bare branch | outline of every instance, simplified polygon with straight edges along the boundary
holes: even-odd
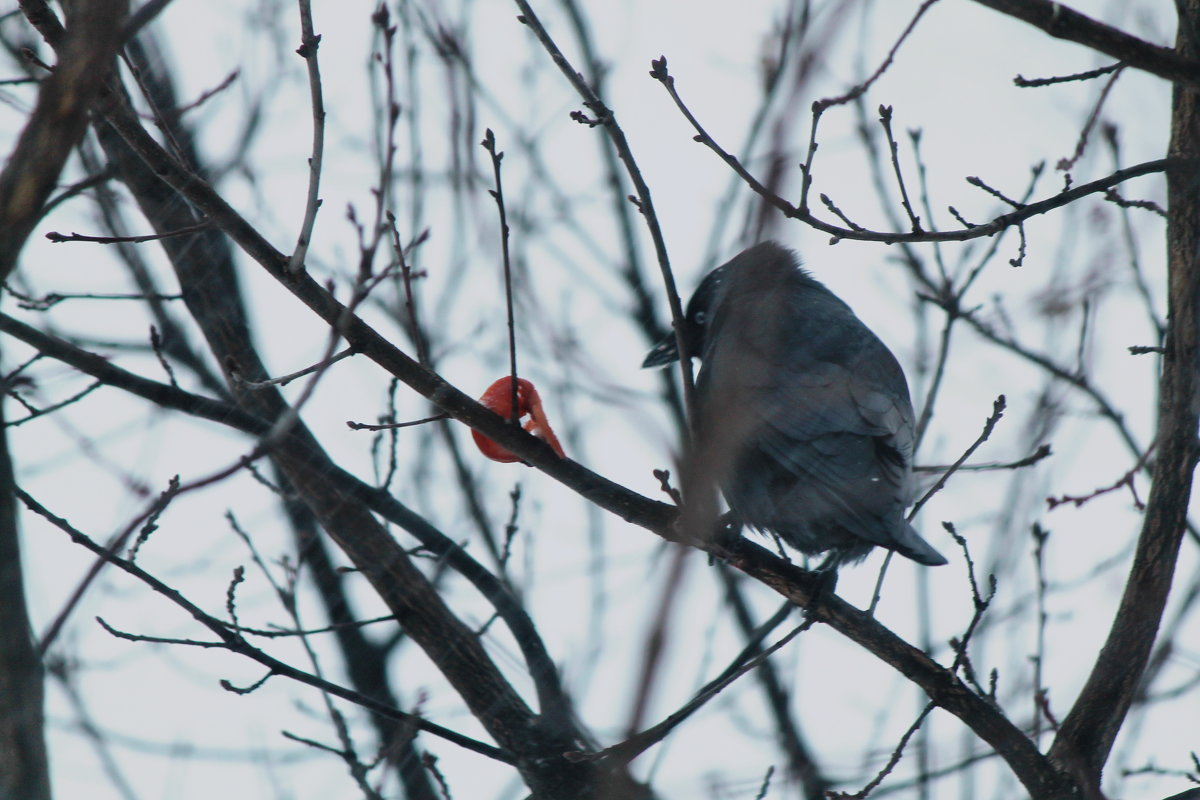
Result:
[[[19,253],[42,213],[43,207],[53,191],[67,157],[81,138],[88,122],[89,105],[101,89],[120,41],[122,24],[128,12],[128,0],[93,0],[76,5],[65,33],[60,35],[59,62],[52,74],[40,84],[38,102],[0,174],[0,281],[5,280],[16,265]],[[39,3],[29,3],[27,14],[34,13]]]
[[[732,155],[721,147],[706,131],[683,101],[675,88],[674,79],[666,70],[665,60],[657,60],[652,76],[663,84],[678,107],[697,132],[694,139],[713,151],[735,171],[750,188],[787,217],[796,219],[834,237],[834,241],[843,239],[880,242],[891,244],[903,243],[964,241],[993,235],[1007,228],[1015,226],[1031,218],[1065,206],[1088,195],[1103,192],[1132,178],[1165,171],[1173,164],[1167,159],[1158,159],[1117,171],[1106,177],[1083,184],[1037,202],[1024,204],[1006,198],[997,190],[989,188],[980,178],[967,178],[969,182],[994,194],[1014,206],[1014,210],[985,223],[966,225],[961,229],[945,231],[898,232],[874,231],[858,227],[842,227],[831,224],[812,215],[805,205],[795,206],[769,190]],[[806,166],[802,170],[806,184],[811,177]]]
[[[288,268],[292,273],[303,269],[318,210],[321,204],[319,193],[320,179],[323,166],[325,119],[323,92],[318,59],[318,49],[321,37],[314,33],[310,0],[300,0],[299,7],[301,26],[301,44],[296,52],[305,60],[308,73],[313,122],[312,150],[309,160],[309,181],[304,215],[296,245],[290,257]]]
[[[512,763],[513,755],[405,712],[385,706],[367,697],[294,668],[283,662],[277,660],[251,645],[228,625],[205,612],[177,591],[132,562],[115,555],[112,549],[102,546],[61,518],[55,515],[18,487],[17,495],[26,506],[66,533],[73,541],[87,549],[101,559],[136,578],[184,610],[198,622],[216,635],[221,641],[207,646],[218,646],[248,657],[266,666],[272,672],[315,687],[322,691],[350,701],[383,715],[410,723],[427,732],[445,739],[465,748],[505,763]],[[126,638],[137,637],[133,634],[123,634],[105,623],[100,623],[112,633]]]
[[[1169,80],[1200,88],[1200,65],[1194,59],[1186,57],[1169,48],[1152,44],[1075,11],[1062,3],[1049,0],[974,0],[980,4],[1033,25],[1053,37],[1075,42],[1117,59],[1126,65],[1139,69]]]

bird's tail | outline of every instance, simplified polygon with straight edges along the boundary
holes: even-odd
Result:
[[[922,538],[910,524],[902,520],[893,532],[894,543],[890,547],[897,552],[919,563],[929,566],[935,566],[944,565],[949,563],[945,557]]]

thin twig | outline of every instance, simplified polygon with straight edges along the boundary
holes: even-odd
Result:
[[[1129,200],[1124,198],[1114,189],[1110,189],[1104,193],[1104,199],[1124,209],[1135,208],[1150,211],[1165,220],[1167,216],[1167,212],[1159,203],[1147,200]]]
[[[911,204],[899,161],[898,146],[891,127],[892,113],[892,106],[880,105],[879,110],[880,122],[885,132],[891,157],[892,166],[901,195],[902,206],[907,214],[911,225],[912,232],[917,233],[922,231],[921,223]]]
[[[651,74],[663,84],[681,112],[698,133],[692,138],[714,152],[759,196],[789,218],[796,219],[839,240],[875,241],[890,244],[904,243],[964,241],[991,236],[1031,218],[1065,206],[1091,194],[1100,193],[1133,178],[1165,171],[1178,162],[1171,159],[1157,159],[1116,171],[1108,176],[1069,189],[1034,203],[1020,203],[1005,196],[976,177],[967,178],[968,182],[996,196],[1014,207],[1013,211],[996,216],[990,221],[952,230],[911,232],[883,231],[837,226],[812,215],[804,198],[799,206],[793,205],[764,186],[737,158],[719,145],[693,115],[676,90],[673,77],[667,72],[665,59],[658,59]],[[801,168],[806,183],[810,180],[811,162]],[[811,147],[815,150],[815,132]]]
[[[411,337],[417,350],[418,362],[427,367],[431,366],[426,335],[419,318],[413,285],[414,281],[427,275],[426,271],[414,272],[409,264],[408,253],[429,239],[429,228],[422,230],[407,247],[401,246],[395,214],[388,210],[386,217],[392,237],[393,248],[399,268],[405,296],[405,306],[411,331]]]
[[[1041,444],[1030,455],[1014,461],[1006,462],[993,462],[973,464],[963,464],[958,467],[959,471],[988,471],[1011,470],[1030,466],[1052,455],[1051,444]],[[951,468],[951,465],[916,465],[912,468],[917,472],[943,472]]]
[[[883,75],[892,64],[900,48],[915,28],[920,19],[937,0],[925,0],[892,46],[884,60],[869,77],[841,95],[816,101],[812,105],[812,121],[810,127],[810,136],[806,156],[801,169],[803,179],[801,198],[798,208],[801,214],[805,215],[809,213],[807,198],[812,184],[812,165],[817,148],[817,129],[822,115],[829,108],[849,103],[858,99]]]
[[[206,219],[196,224],[163,233],[138,236],[101,237],[72,233],[68,235],[53,231],[46,233],[45,238],[54,243],[75,242],[83,242],[105,244],[142,243],[160,240],[173,237],[186,235],[210,229],[214,226],[211,221]]]
[[[234,69],[219,83],[215,87],[203,91],[195,100],[172,109],[172,115],[177,118],[186,113],[200,107],[213,97],[229,88],[240,76],[240,69]]]
[[[77,393],[63,400],[46,407],[36,408],[23,401],[11,388],[8,392],[31,412],[27,416],[14,420],[5,422],[4,427],[9,428],[17,427],[37,418],[54,412],[79,401],[104,384],[100,381],[95,381]]]
[[[49,293],[39,298],[24,294],[16,290],[10,284],[4,284],[4,290],[18,299],[18,306],[23,309],[40,311],[48,309],[57,304],[66,300],[82,299],[101,300],[143,300],[172,301],[182,299],[182,295],[153,293],[147,294],[133,293],[129,294],[121,293]]]
[[[937,0],[925,0],[892,46],[884,60],[871,76],[853,87],[845,94],[831,98],[825,98],[814,103],[814,114],[818,108],[822,111],[828,108],[846,104],[862,96],[887,70],[892,64],[900,48],[912,32],[922,17]]]
[[[150,335],[151,347],[164,371],[167,375],[172,386],[178,387],[178,383],[172,367],[166,355],[163,350],[163,343],[161,335],[157,327],[151,324],[150,331]]]
[[[1045,662],[1046,632],[1048,617],[1046,609],[1046,599],[1048,588],[1046,573],[1045,547],[1050,533],[1035,522],[1031,529],[1034,542],[1033,557],[1037,582],[1036,587],[1036,628],[1035,649],[1031,659],[1033,666],[1034,707],[1032,711],[1033,729],[1031,736],[1034,742],[1040,744],[1042,730],[1043,710],[1048,711],[1048,705],[1039,699],[1046,693],[1043,677],[1043,669]]]
[[[89,587],[108,560],[106,554],[114,557],[138,528],[151,517],[157,517],[177,495],[179,487],[178,476],[174,476],[168,483],[168,488],[161,493],[141,515],[137,516],[103,546],[96,544],[96,548],[103,548],[103,553],[97,553],[102,556],[92,564],[88,572],[72,593],[42,637],[39,643],[39,653],[44,657]],[[16,493],[31,509],[58,524],[43,508],[17,488]]]
[[[666,246],[649,187],[646,183],[623,131],[612,112],[567,59],[526,0],[514,0],[521,11],[518,21],[527,25],[568,81],[582,98],[586,107],[593,112],[609,137],[634,186],[637,207],[644,219],[654,245],[680,350],[680,368],[684,389],[685,408],[689,420],[694,420],[693,408],[694,380],[691,362],[682,339],[684,312],[671,268]]]
[[[1117,62],[1110,65],[1087,71],[1063,76],[1057,76],[1046,78],[1027,79],[1018,74],[1013,81],[1014,85],[1021,88],[1034,88],[1070,82],[1089,80],[1122,69],[1125,65],[1121,62]]]
[[[352,345],[333,355],[307,367],[289,374],[275,378],[258,381],[247,381],[238,370],[229,370],[230,377],[238,385],[251,390],[259,390],[274,386],[283,386],[298,378],[323,370],[341,360],[356,354],[358,352]]]
[[[970,176],[965,179],[968,184],[975,186],[1019,211],[1025,207],[1024,203],[1010,198],[1001,191],[991,186],[977,176]]]
[[[953,313],[946,313],[945,318],[945,323],[940,334],[936,362],[930,382],[921,406],[921,413],[917,421],[915,428],[913,451],[919,450],[932,419],[935,405],[945,374],[949,358],[952,331],[954,324],[958,317]],[[946,290],[950,291],[947,283]]]
[[[908,516],[909,520],[913,519],[926,502],[943,487],[948,480],[963,464],[990,436],[995,426],[1001,418],[1006,407],[1005,395],[1001,395],[994,401],[992,413],[985,422],[982,432],[977,438],[926,493],[914,504]]]
[[[992,690],[985,690],[978,682],[974,668],[969,656],[969,643],[996,595],[997,583],[994,573],[988,575],[989,592],[985,597],[980,590],[975,570],[976,566],[969,549],[966,539],[958,533],[954,525],[949,522],[943,522],[943,527],[962,549],[966,566],[973,606],[973,615],[962,636],[952,638],[950,643],[956,655],[950,671],[955,672],[961,668],[967,681],[974,686],[979,695],[995,703],[994,684]]]
[[[394,423],[389,423],[371,424],[348,421],[346,423],[349,428],[353,430],[360,430],[375,431],[390,430],[426,424],[432,422],[448,419],[450,415],[443,413],[413,421]]]
[[[501,164],[504,153],[497,150],[494,132],[488,127],[481,145],[490,155],[492,164],[495,188],[489,191],[497,206],[499,218],[506,307],[510,369],[510,389],[511,393],[509,421],[514,425],[518,424],[521,414],[518,399],[519,392],[517,362],[516,334],[515,330],[510,249],[510,235],[501,177]]]
[[[42,210],[42,219],[46,218],[61,204],[93,188],[102,186],[114,177],[116,171],[107,166],[99,171],[69,186],[61,192],[48,200]]]
[[[221,647],[250,658],[267,667],[274,674],[284,676],[347,700],[388,718],[399,720],[472,751],[504,763],[513,764],[514,757],[506,751],[470,738],[456,732],[381,703],[361,694],[306,673],[272,657],[251,645],[222,621],[208,614],[171,587],[133,563],[116,555],[112,550],[99,544],[61,518],[56,516],[17,486],[15,493],[26,506],[66,533],[72,540],[108,563],[131,575],[184,610],[221,639]],[[112,627],[102,623],[110,632],[119,635]]]
[[[1112,484],[1098,488],[1087,494],[1078,496],[1066,494],[1059,497],[1047,497],[1046,501],[1050,511],[1062,505],[1070,503],[1077,508],[1096,498],[1112,492],[1124,486],[1128,488],[1132,496],[1135,508],[1139,511],[1145,511],[1145,505],[1138,495],[1134,480],[1137,474],[1145,468],[1154,449],[1153,443],[1141,456],[1132,468],[1127,471]]]
[[[913,722],[901,737],[884,767],[861,789],[857,792],[850,794],[838,792],[829,792],[826,796],[832,800],[863,800],[869,796],[880,783],[892,772],[899,762],[908,743],[912,737],[921,727],[924,721],[936,706],[933,702],[928,702]]]
[[[669,733],[736,680],[756,667],[799,635],[816,623],[815,618],[808,618],[777,642],[752,657],[747,658],[747,654],[760,646],[760,641],[752,641],[723,673],[704,687],[686,704],[659,723],[628,738],[624,741],[599,752],[587,754],[567,754],[577,760],[613,759],[620,763],[626,763],[667,737]],[[779,612],[762,627],[778,625]],[[790,607],[782,610],[787,613],[793,611]]]
[[[1074,150],[1071,156],[1059,160],[1056,165],[1057,169],[1065,172],[1071,169],[1082,156],[1085,150],[1091,133],[1098,119],[1104,104],[1123,69],[1118,67],[1103,87],[1098,98],[1082,128]]]
[[[309,161],[309,179],[305,211],[297,242],[288,262],[288,271],[297,272],[303,268],[310,243],[318,210],[321,205],[319,189],[323,160],[325,121],[322,82],[319,69],[318,52],[321,36],[314,33],[310,0],[298,0],[301,28],[301,46],[295,51],[305,60],[308,73],[313,123],[312,152]]]

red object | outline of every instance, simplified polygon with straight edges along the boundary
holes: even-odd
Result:
[[[565,454],[546,417],[537,391],[530,381],[517,378],[517,422],[527,419],[523,425],[523,429],[546,442],[560,457],[565,458]],[[512,377],[506,376],[496,381],[488,388],[480,399],[481,404],[507,420],[512,420]],[[479,432],[472,430],[474,440],[481,453],[492,460],[504,463],[520,462],[522,459]]]

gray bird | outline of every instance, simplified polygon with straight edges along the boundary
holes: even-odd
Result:
[[[703,360],[696,384],[696,455],[711,462],[705,474],[720,486],[734,516],[743,524],[775,535],[807,555],[827,553],[822,570],[862,560],[874,546],[886,547],[925,565],[943,565],[947,560],[919,536],[903,516],[913,499],[912,462],[914,415],[905,376],[895,357],[840,299],[798,266],[796,255],[773,242],[761,243],[744,251],[705,277],[688,303],[682,338],[689,355]],[[674,332],[651,349],[642,367],[662,366],[680,358]]]

